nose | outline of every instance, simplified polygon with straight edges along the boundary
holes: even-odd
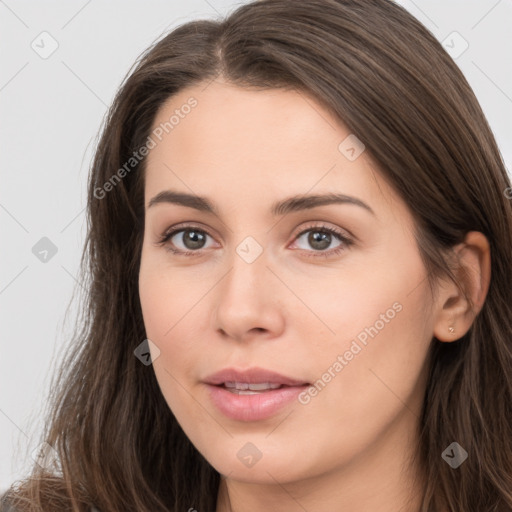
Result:
[[[216,328],[224,337],[239,341],[246,341],[253,338],[270,338],[279,336],[284,328],[283,285],[269,267],[264,251],[256,260],[248,263],[233,250],[233,256],[230,260],[230,269],[216,288]]]

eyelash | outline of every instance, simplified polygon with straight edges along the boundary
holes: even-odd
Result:
[[[341,243],[341,245],[333,249],[326,251],[312,251],[301,250],[306,252],[306,257],[329,257],[338,255],[345,250],[349,248],[353,245],[354,241],[346,236],[340,231],[334,228],[323,225],[313,225],[306,228],[295,236],[294,241],[309,231],[325,232],[335,236]],[[163,246],[168,251],[178,256],[193,257],[201,254],[202,250],[190,251],[177,250],[166,244],[173,236],[180,232],[189,230],[199,232],[207,235],[213,238],[207,231],[195,225],[182,225],[160,236],[156,245]]]

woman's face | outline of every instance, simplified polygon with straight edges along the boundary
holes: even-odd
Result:
[[[290,482],[355,467],[364,460],[381,460],[380,470],[401,465],[415,435],[425,384],[425,358],[435,325],[425,269],[414,240],[412,218],[406,206],[381,177],[360,142],[321,105],[303,93],[280,90],[251,91],[218,81],[188,88],[170,99],[161,109],[153,125],[145,181],[145,228],[139,284],[144,321],[153,357],[153,369],[166,402],[190,440],[217,471],[236,480],[261,483]],[[246,394],[208,383],[214,374],[227,368],[242,374],[219,376],[219,382],[285,383],[283,378],[244,371],[254,368],[279,373],[297,385]],[[172,202],[168,193],[205,197],[212,211],[201,201]],[[289,201],[294,196],[319,198],[336,194],[349,196],[350,200],[338,202],[314,199]],[[163,245],[158,240],[175,230]]]

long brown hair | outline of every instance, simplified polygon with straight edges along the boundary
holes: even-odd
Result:
[[[220,476],[187,439],[163,398],[152,369],[134,356],[134,350],[146,338],[138,294],[138,275],[144,226],[144,159],[134,164],[107,190],[106,185],[146,142],[156,113],[165,100],[183,88],[221,76],[240,87],[287,88],[310,93],[340,119],[363,142],[382,173],[407,204],[416,219],[418,246],[432,283],[441,275],[454,276],[445,262],[446,252],[472,230],[484,233],[491,245],[492,276],[487,298],[468,333],[455,343],[443,343],[433,338],[429,355],[429,376],[418,435],[418,461],[427,476],[421,512],[442,511],[459,512],[512,511],[512,208],[505,191],[511,186],[498,147],[479,104],[465,78],[434,36],[403,8],[389,0],[261,0],[240,6],[224,20],[199,20],[179,26],[145,52],[127,75],[106,118],[91,169],[88,191],[88,230],[82,261],[81,282],[88,292],[82,306],[84,315],[55,383],[43,439],[58,453],[58,470],[52,473],[36,464],[30,476],[11,487],[12,503],[22,511],[83,511],[94,505],[103,512],[215,510]],[[468,452],[468,458],[457,470],[449,466],[440,454],[455,440]]]

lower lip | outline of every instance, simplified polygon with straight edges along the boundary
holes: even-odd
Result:
[[[226,416],[235,420],[248,422],[253,421],[263,420],[273,415],[288,404],[294,401],[302,391],[308,388],[308,385],[284,387],[255,394],[247,395],[240,395],[227,390],[226,388],[219,386],[207,384],[208,391],[213,402],[220,411]]]

